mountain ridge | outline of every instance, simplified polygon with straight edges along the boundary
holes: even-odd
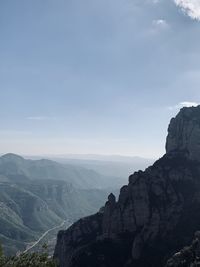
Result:
[[[8,178],[14,179],[13,175],[19,175],[23,178],[31,180],[45,179],[52,180],[63,180],[69,183],[73,184],[74,187],[84,189],[103,189],[111,187],[115,184],[116,188],[120,187],[122,183],[121,179],[117,177],[111,176],[102,175],[95,171],[91,169],[84,168],[83,166],[77,166],[70,164],[64,164],[48,159],[37,159],[39,160],[26,159],[18,155],[12,153],[8,153],[0,157],[0,182],[1,180],[1,176],[4,175]]]
[[[101,176],[92,171],[82,168],[76,168],[70,165],[66,166],[46,159],[36,161],[32,160],[28,160],[16,154],[9,153],[0,157],[0,240],[2,241],[4,248],[6,254],[14,254],[19,250],[24,250],[27,243],[34,241],[42,233],[53,227],[58,225],[64,220],[72,222],[83,216],[89,215],[102,205],[105,197],[109,190],[104,184],[105,188],[99,189],[100,185],[104,183],[101,180]],[[95,183],[99,179],[97,187]],[[91,182],[93,178],[93,176],[95,181]]]
[[[138,171],[129,177],[129,183],[121,188],[118,201],[117,202],[113,194],[109,195],[108,200],[105,205],[98,213],[78,221],[67,230],[59,232],[54,257],[60,261],[60,267],[81,267],[85,266],[108,267],[128,267],[132,266],[143,267],[157,267],[164,266],[169,256],[188,243],[192,238],[200,223],[200,216],[198,211],[200,210],[200,167],[196,156],[198,151],[200,159],[200,148],[194,146],[200,136],[200,106],[193,108],[185,108],[180,111],[176,118],[172,120],[168,129],[167,146],[167,150],[165,155],[144,171]],[[178,142],[174,150],[174,140]],[[193,112],[198,115],[194,120]],[[195,157],[191,157],[193,153],[195,147]],[[178,139],[183,138],[182,142]],[[192,131],[190,128],[192,124]]]

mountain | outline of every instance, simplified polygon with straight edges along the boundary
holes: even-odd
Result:
[[[0,240],[3,244],[6,254],[13,254],[20,250],[24,250],[27,245],[37,239],[41,234],[50,229],[61,224],[66,219],[68,224],[84,216],[91,214],[96,211],[99,207],[103,205],[104,200],[110,189],[106,189],[106,182],[101,180],[101,175],[95,172],[80,167],[80,168],[69,165],[64,165],[48,160],[27,160],[20,156],[13,154],[7,154],[0,157]]]
[[[88,169],[77,165],[59,163],[54,161],[45,159],[35,160],[25,159],[17,155],[9,153],[0,157],[0,181],[5,181],[6,178],[10,181],[21,180],[25,177],[25,179],[34,180],[46,179],[49,180],[62,180],[72,184],[74,187],[84,189],[96,189],[115,188],[119,188],[123,180],[118,177],[102,175],[92,169]]]
[[[167,260],[171,255],[190,243],[195,231],[199,229],[200,221],[200,119],[200,106],[197,107],[183,108],[177,116],[171,120],[168,130],[165,155],[144,171],[139,171],[130,176],[128,185],[123,186],[120,191],[119,199],[117,201],[114,194],[110,194],[104,207],[94,215],[80,219],[68,229],[64,231],[60,231],[57,238],[57,244],[55,249],[54,256],[59,262],[59,267],[87,267],[91,266],[100,267],[128,267],[132,266],[136,267],[158,267],[165,266]]]
[[[115,177],[115,181],[117,179],[118,184],[120,184],[120,187],[125,183],[127,182],[127,178],[129,174],[139,169],[143,170],[155,161],[152,159],[137,157],[118,156],[96,155],[79,155],[73,154],[71,155],[63,155],[55,157],[52,156],[52,159],[58,162],[70,164],[70,165],[81,166],[85,168],[93,170],[99,173],[104,176]]]

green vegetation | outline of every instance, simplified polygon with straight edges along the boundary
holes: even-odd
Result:
[[[0,257],[4,256],[3,255],[3,249],[1,243],[0,244]]]
[[[0,157],[0,238],[6,255],[15,255],[18,251],[23,251],[35,241],[39,239],[46,231],[60,225],[65,219],[68,223],[67,227],[72,222],[80,218],[91,214],[97,210],[103,205],[108,193],[106,190],[92,189],[83,189],[84,184],[86,188],[92,179],[93,172],[85,169],[72,166],[59,164],[55,162],[47,160],[27,160],[12,154],[8,154]],[[100,177],[94,176],[94,180],[96,181]],[[50,244],[52,248],[56,240]],[[54,239],[55,239],[57,232],[56,228]]]
[[[46,252],[40,253],[25,253],[18,256],[8,257],[4,256],[3,253],[2,247],[0,244],[0,267],[57,267],[57,265],[55,261],[51,258],[49,258],[47,253]],[[45,251],[47,248],[47,246],[45,244],[43,248]]]
[[[52,258],[48,258],[48,254],[44,253],[30,253],[32,254],[26,253],[28,254],[23,254],[19,256],[17,256],[10,258],[4,257],[0,257],[0,267],[56,267],[57,265]]]

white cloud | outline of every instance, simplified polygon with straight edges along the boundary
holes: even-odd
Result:
[[[161,34],[166,32],[171,29],[169,28],[171,27],[169,23],[164,19],[160,18],[152,20],[149,28],[145,30],[142,36],[149,37],[150,37]]]
[[[160,32],[160,31],[169,29],[170,26],[169,25],[166,20],[162,19],[156,19],[158,20],[153,20],[152,23],[152,27],[151,32],[154,33]]]
[[[200,103],[187,101],[182,101],[184,102],[181,102],[176,105],[168,107],[169,110],[173,110],[180,109],[184,107],[193,107],[191,106],[195,107],[199,105],[200,105]]]
[[[168,24],[165,20],[161,19],[156,19],[158,20],[153,20],[152,24],[157,27],[163,27],[161,28],[165,27],[163,28],[168,27]]]
[[[185,13],[190,17],[193,19],[199,20],[200,22],[200,0],[174,0],[175,4],[180,7],[183,11]]]

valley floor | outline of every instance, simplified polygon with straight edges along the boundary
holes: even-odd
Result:
[[[56,241],[57,232],[60,230],[66,229],[71,226],[71,222],[67,221],[69,220],[64,220],[62,223],[48,230],[40,236],[40,237],[37,241],[28,244],[26,250],[23,250],[25,251],[18,253],[20,254],[24,253],[37,251],[41,251],[44,244],[47,244],[47,248],[49,255],[53,255],[53,251]]]

